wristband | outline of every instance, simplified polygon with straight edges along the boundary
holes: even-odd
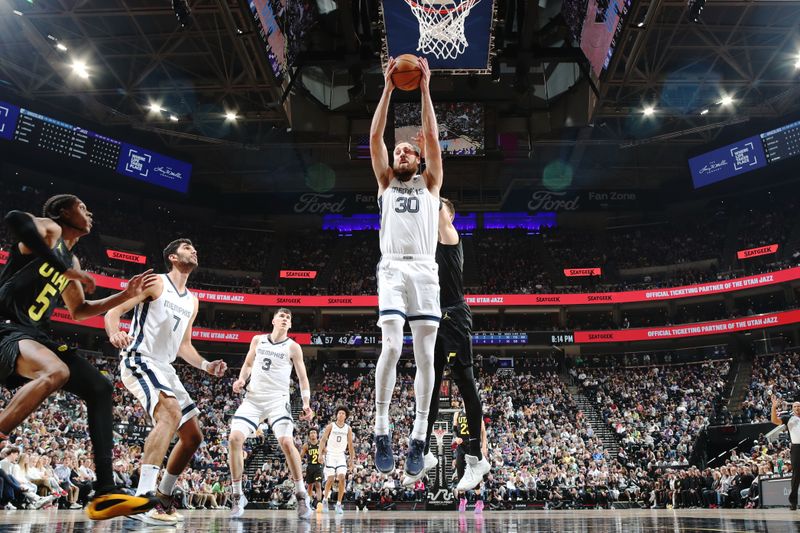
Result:
[[[308,389],[301,389],[301,398],[305,401],[309,400],[310,402],[310,390]]]
[[[201,368],[202,370],[207,372],[208,371],[209,363],[210,365],[209,361],[205,360],[203,360],[201,364]]]

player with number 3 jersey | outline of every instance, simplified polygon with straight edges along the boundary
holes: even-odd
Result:
[[[231,511],[231,518],[241,517],[248,502],[242,490],[243,456],[243,444],[245,439],[253,435],[262,421],[266,419],[285,456],[295,487],[298,517],[303,520],[309,519],[312,513],[309,495],[303,482],[301,458],[293,439],[294,423],[292,416],[290,398],[290,381],[292,369],[296,372],[301,392],[303,411],[302,420],[311,420],[313,413],[310,408],[310,388],[300,345],[288,337],[288,331],[291,327],[291,310],[281,307],[273,316],[273,331],[269,334],[257,335],[252,339],[248,353],[237,380],[233,385],[234,393],[239,394],[246,388],[245,399],[233,415],[229,440],[229,457],[234,505]]]

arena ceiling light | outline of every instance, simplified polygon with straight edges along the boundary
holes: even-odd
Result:
[[[159,103],[155,102],[150,102],[150,103],[148,107],[151,111],[155,113],[159,113],[165,110]]]
[[[797,59],[795,63],[795,67],[796,69],[800,69],[800,54],[798,54]]]
[[[179,120],[177,116],[173,114],[172,113],[169,117],[169,120],[172,122],[178,122]]]
[[[705,115],[709,113],[709,109],[707,108],[705,109],[703,109],[700,113],[700,115]]]
[[[719,105],[726,106],[730,106],[734,101],[733,97],[729,95],[725,95],[716,103]]]
[[[68,47],[61,43],[57,43],[56,46],[57,49],[63,52],[64,52],[68,51]]]
[[[85,62],[77,59],[73,59],[71,65],[74,73],[81,78],[85,79],[89,79],[89,73],[88,68]]]
[[[648,117],[654,115],[655,111],[655,107],[653,106],[645,106],[642,111],[644,115],[644,116]]]
[[[229,111],[225,113],[225,116],[226,120],[231,121],[235,121],[239,118],[236,112],[234,111]]]

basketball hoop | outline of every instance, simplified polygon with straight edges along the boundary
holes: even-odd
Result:
[[[433,431],[436,438],[437,444],[438,453],[442,453],[444,444],[444,436],[448,431],[444,428],[438,428]]]
[[[419,23],[419,37],[417,50],[425,54],[431,54],[440,59],[455,59],[465,51],[468,46],[464,27],[465,21],[471,10],[481,0],[405,0]],[[444,4],[453,4],[453,7],[445,7]]]

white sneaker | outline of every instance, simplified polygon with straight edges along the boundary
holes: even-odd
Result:
[[[157,509],[154,508],[144,513],[129,515],[128,518],[136,520],[148,525],[167,526],[176,526],[178,522],[176,518]]]
[[[430,450],[424,457],[424,466],[422,471],[416,476],[409,476],[408,474],[404,474],[402,481],[402,485],[407,487],[412,486],[420,479],[427,475],[428,471],[429,471],[438,465],[438,459]]]
[[[299,520],[309,520],[313,514],[313,510],[311,504],[309,496],[307,494],[303,496],[298,496],[297,501],[297,512]]]
[[[18,508],[13,505],[13,504],[9,502],[9,503],[6,504],[4,508],[6,510],[15,510]]]
[[[321,509],[323,513],[328,513],[329,511],[329,506],[328,501],[327,499],[323,499],[323,500],[321,503]]]
[[[469,455],[465,455],[466,464],[464,474],[463,476],[457,485],[456,490],[461,491],[471,490],[477,486],[483,480],[483,476],[489,472],[491,467],[487,460],[483,458],[479,461],[477,456]]]
[[[77,502],[70,505],[69,508],[70,509],[77,510],[75,509],[80,509],[83,507],[78,503]]]
[[[238,499],[236,499],[230,512],[230,518],[238,518],[242,516],[248,503],[248,501],[244,495],[245,494],[241,494]]]
[[[339,515],[343,514],[343,507],[341,503],[337,502],[335,505],[335,512],[338,516]]]
[[[31,501],[33,509],[39,509],[52,502],[55,498],[51,495],[44,497],[37,497]]]

